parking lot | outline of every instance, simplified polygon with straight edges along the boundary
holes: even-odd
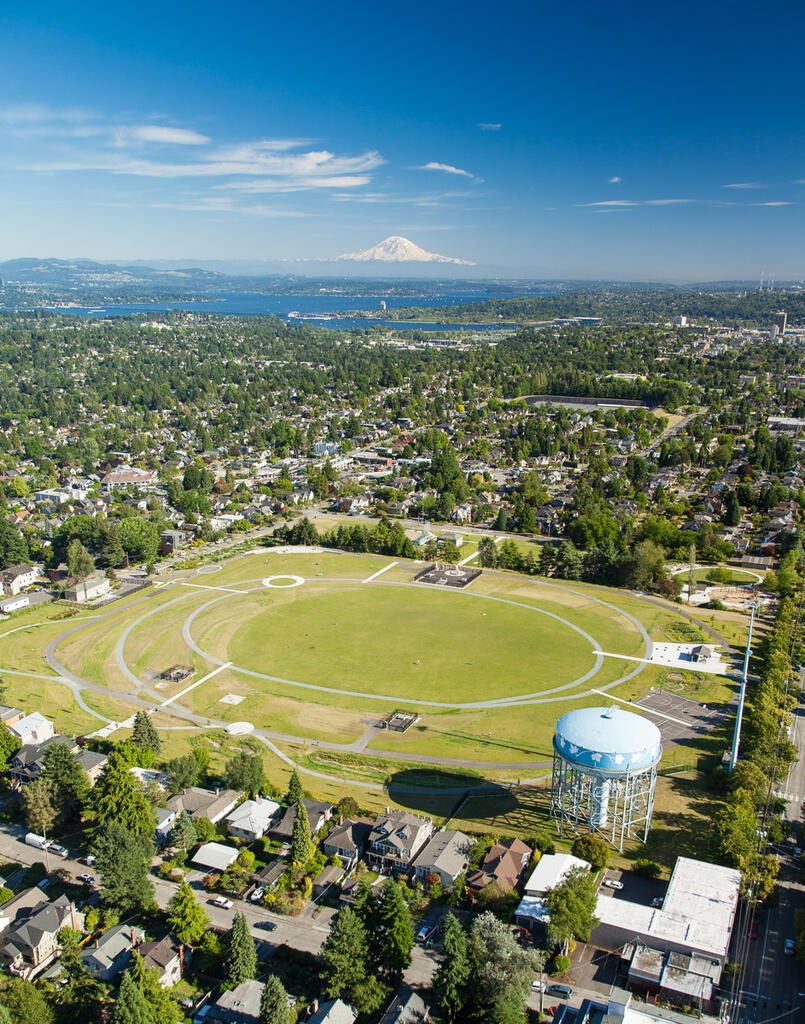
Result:
[[[730,707],[711,707],[689,698],[661,689],[655,690],[636,701],[637,705],[648,711],[655,711],[660,714],[650,716],[660,730],[664,746],[688,742],[720,727],[731,715]]]

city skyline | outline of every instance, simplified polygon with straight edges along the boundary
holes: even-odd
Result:
[[[178,5],[166,12],[150,2],[126,13],[91,4],[70,11],[46,2],[34,12],[13,3],[0,18],[7,51],[0,108],[0,184],[4,226],[0,257],[84,257],[100,260],[327,260],[401,234],[423,248],[513,276],[664,280],[758,279],[763,270],[781,280],[805,277],[802,247],[805,144],[792,125],[804,79],[795,62],[756,63],[779,43],[782,24],[795,36],[805,21],[800,5],[777,3],[776,17],[758,25],[747,3],[733,4],[729,21],[686,2],[667,12],[625,5],[605,13],[585,1],[564,12],[509,3],[491,21],[481,5],[467,5],[460,23],[450,13],[415,3],[398,15],[353,3],[347,17],[315,4],[305,17],[236,3],[225,16],[210,4]]]

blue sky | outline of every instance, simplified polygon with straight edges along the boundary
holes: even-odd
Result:
[[[805,278],[805,71],[798,51],[805,36],[805,5],[800,0],[615,3],[369,3],[174,2],[35,4],[6,0],[0,12],[0,259],[34,255],[112,259],[289,259],[331,257],[372,245],[391,233],[404,235],[425,248],[514,274],[635,279],[699,280],[758,277],[764,269],[780,278]],[[314,262],[292,268],[315,274]]]

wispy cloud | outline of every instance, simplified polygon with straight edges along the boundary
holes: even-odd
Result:
[[[754,206],[767,207],[778,207],[794,205],[791,201],[768,201],[764,202],[761,202],[750,204]]]
[[[422,195],[404,196],[383,192],[335,193],[331,198],[337,202],[348,202],[372,205],[412,205],[424,208],[433,208],[446,205],[450,200],[468,198],[477,198],[477,193],[466,191],[446,191],[448,192],[430,193]]]
[[[686,198],[663,198],[659,199],[646,200],[645,205],[658,206],[686,204],[695,203],[697,200]]]
[[[577,204],[575,205],[582,207],[610,207],[614,208],[625,207],[632,207],[640,205],[639,202],[621,199],[609,200]]]
[[[609,184],[616,184],[621,182],[622,178],[621,177],[616,175],[609,178],[608,181]]]
[[[736,182],[738,183],[733,183],[722,185],[722,188],[733,189],[760,189],[765,187],[762,183],[754,182]]]
[[[420,166],[414,169],[426,171],[435,171],[444,172],[452,175],[463,176],[469,178],[474,178],[474,175],[465,170],[449,164],[432,161]]]
[[[483,131],[494,132],[500,131],[502,127],[502,123],[477,122],[477,127]]]
[[[118,129],[120,141],[147,142],[180,145],[189,145],[194,146],[210,144],[211,138],[194,131],[177,127],[156,124],[136,126],[129,128]]]
[[[303,211],[271,207],[261,204],[254,204],[248,205],[236,203],[232,197],[220,196],[213,196],[167,202],[147,204],[154,209],[170,209],[182,211],[231,214],[266,219],[291,218],[304,218],[311,215]]]

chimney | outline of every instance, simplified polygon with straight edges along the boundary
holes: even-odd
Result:
[[[136,930],[132,925],[131,934],[131,944],[133,949],[137,944],[137,939]]]
[[[339,814],[339,817],[338,824],[341,825],[343,824],[343,814]]]

